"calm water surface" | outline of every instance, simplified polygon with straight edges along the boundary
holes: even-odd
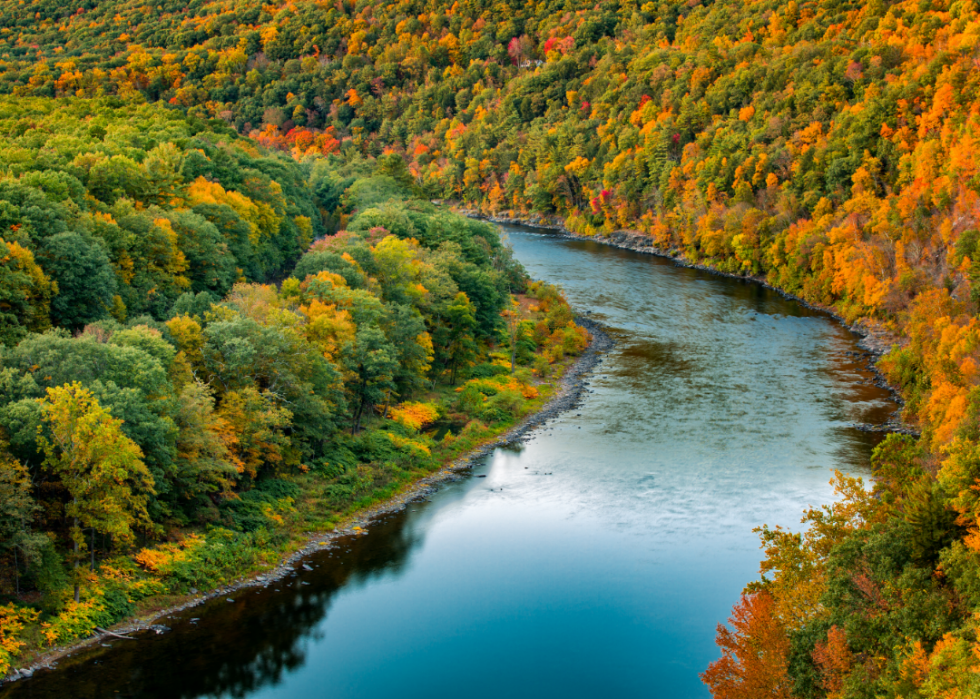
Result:
[[[756,577],[760,553],[752,528],[764,523],[797,526],[804,506],[829,502],[831,468],[864,474],[873,439],[848,426],[851,421],[882,422],[895,407],[847,353],[857,349],[852,335],[831,321],[756,285],[720,278],[633,253],[508,227],[510,242],[532,276],[563,284],[573,305],[609,325],[618,343],[596,371],[583,405],[538,429],[522,447],[499,450],[474,472],[485,476],[446,486],[430,501],[380,521],[366,534],[308,559],[312,568],[267,589],[244,591],[166,621],[172,632],[113,644],[62,662],[61,668],[12,687],[4,697],[161,697],[486,698],[707,697],[697,675],[716,655],[714,627],[726,618],[742,587]]]

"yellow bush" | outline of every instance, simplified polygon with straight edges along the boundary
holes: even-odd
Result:
[[[438,411],[435,405],[430,403],[416,402],[404,402],[390,410],[389,415],[396,422],[414,430],[419,430],[423,427],[435,421],[438,417]]]
[[[483,378],[471,379],[455,390],[460,393],[465,387],[472,386],[485,395],[494,395],[503,391],[517,391],[526,399],[534,399],[539,395],[537,387],[522,382],[516,377],[512,375],[503,375],[491,378]]]
[[[44,625],[45,629],[43,632],[49,645],[53,645],[57,642],[66,642],[82,637],[91,635],[98,624],[96,620],[105,609],[100,597],[94,597],[78,602],[71,601],[61,613],[57,615],[51,623]]]
[[[16,607],[12,604],[0,607],[0,676],[4,675],[9,671],[12,658],[25,643],[17,638],[25,626],[36,621],[39,612],[33,609]]]
[[[155,573],[163,574],[167,572],[173,563],[186,560],[192,551],[204,544],[204,538],[197,534],[193,534],[179,542],[162,544],[153,549],[145,548],[135,555],[135,560],[146,569]]]
[[[389,432],[387,436],[395,447],[414,452],[419,455],[423,454],[427,456],[431,456],[431,451],[427,445],[412,439],[406,437],[402,437]]]

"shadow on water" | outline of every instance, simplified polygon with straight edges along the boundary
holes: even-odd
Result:
[[[0,693],[4,699],[27,697],[42,699],[92,699],[105,697],[182,698],[209,696],[243,697],[280,682],[284,674],[305,664],[307,644],[325,640],[323,631],[317,628],[327,615],[337,591],[365,585],[381,576],[398,575],[419,542],[416,530],[404,526],[405,512],[385,516],[372,523],[369,534],[343,538],[329,550],[320,551],[303,560],[314,570],[308,572],[298,564],[295,571],[266,587],[244,588],[158,622],[172,629],[159,637],[153,630],[135,636],[136,641],[115,640],[61,661],[56,672],[40,671],[31,681],[12,684]]]

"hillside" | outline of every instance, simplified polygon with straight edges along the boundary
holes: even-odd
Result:
[[[165,162],[164,143],[186,152],[181,179],[191,209],[221,206],[241,235],[233,252],[235,271],[204,269],[205,252],[183,251],[184,259],[119,287],[126,246],[106,247],[117,281],[99,292],[117,315],[155,314],[185,290],[223,295],[238,278],[263,282],[280,277],[313,234],[354,227],[358,209],[349,172],[318,178],[317,163],[348,164],[374,158],[408,197],[449,199],[493,213],[558,214],[577,232],[600,237],[622,228],[643,231],[663,249],[728,272],[761,275],[780,288],[888,330],[902,341],[879,364],[906,397],[905,418],[923,432],[919,441],[891,436],[877,452],[875,498],[843,480],[844,503],[807,515],[813,526],[805,539],[766,529],[765,576],[737,610],[736,636],[719,636],[728,658],[705,675],[718,696],[757,696],[759,681],[775,696],[969,696],[979,690],[972,654],[980,650],[974,613],[980,610],[980,503],[975,485],[980,474],[980,363],[977,134],[980,116],[977,3],[820,1],[591,3],[286,2],[258,6],[240,2],[37,1],[0,8],[0,90],[17,98],[5,102],[5,168],[24,187],[44,190],[49,150],[30,119],[13,114],[22,104],[110,96],[137,121],[183,125],[181,133],[139,145],[95,123],[70,150],[72,174],[100,204],[78,209],[92,221],[133,200],[158,208],[179,239],[173,206],[147,163]],[[6,343],[51,321],[70,327],[86,323],[58,309],[71,288],[53,267],[43,280],[26,257],[44,250],[16,193],[0,195],[4,239],[23,270]],[[219,170],[193,171],[197,147],[214,163],[217,151],[283,186],[248,191]],[[276,213],[275,236],[226,201],[230,191]],[[371,214],[371,223],[395,231],[391,211]],[[749,653],[736,640],[757,638],[767,652]],[[296,162],[276,158],[253,148],[280,150]],[[106,162],[85,160],[94,148]]]
[[[303,2],[255,7],[232,3],[158,4],[152,23],[144,23],[146,6],[136,2],[34,3],[31,12],[9,5],[0,16],[0,91],[42,96],[113,94],[163,102],[204,118],[217,118],[264,144],[295,153],[400,153],[424,195],[477,203],[489,211],[558,212],[578,231],[597,235],[622,227],[651,233],[662,247],[730,271],[765,275],[783,289],[841,309],[847,318],[876,317],[919,337],[915,327],[946,317],[957,332],[972,339],[975,217],[976,44],[979,30],[972,3],[664,3],[549,6],[391,3],[380,8]],[[890,372],[910,390],[910,419],[920,419],[935,448],[948,441],[960,413],[947,415],[902,367],[923,360],[904,358]],[[923,366],[931,386],[961,405],[973,378]],[[921,355],[949,354],[925,335],[915,341]]]

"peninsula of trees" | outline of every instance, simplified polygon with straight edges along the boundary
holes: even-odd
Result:
[[[0,99],[0,213],[4,232],[0,244],[0,595],[0,673],[20,654],[73,640],[195,589],[207,589],[274,562],[309,531],[322,531],[510,426],[544,401],[553,387],[544,380],[587,345],[588,333],[573,323],[570,308],[555,287],[530,283],[492,226],[447,212],[417,198],[399,157],[294,159],[267,151],[221,124],[209,124],[161,106],[124,105],[114,98],[91,100]],[[340,217],[346,229],[330,230]]]

